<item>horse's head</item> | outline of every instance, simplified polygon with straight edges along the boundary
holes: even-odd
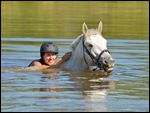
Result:
[[[111,72],[113,70],[114,62],[114,60],[110,54],[110,53],[107,48],[107,43],[106,39],[103,38],[102,33],[102,23],[100,20],[100,22],[97,29],[88,29],[87,25],[84,22],[82,26],[83,38],[83,46],[84,54],[87,54],[84,57],[85,61],[89,64],[91,65],[95,65],[95,64],[102,70],[106,70],[104,71]]]

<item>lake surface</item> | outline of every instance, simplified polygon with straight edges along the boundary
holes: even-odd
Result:
[[[96,28],[100,20],[103,22],[103,35],[112,39],[116,38],[120,39],[123,37],[127,39],[132,39],[130,38],[139,39],[147,39],[149,36],[149,1],[2,1],[1,10],[1,27],[2,31],[1,33],[1,37],[34,37],[38,38],[43,37],[47,38],[50,37],[56,38],[61,37],[76,37],[77,34],[81,34],[82,25],[85,21],[89,28],[92,27]]]
[[[115,59],[116,60],[116,64],[112,73],[112,76],[104,78],[103,80],[100,79],[100,75],[96,75],[88,73],[79,73],[67,71],[60,69],[44,71],[15,71],[25,67],[34,59],[38,59],[40,55],[39,51],[42,41],[54,41],[59,47],[60,52],[58,57],[62,57],[66,52],[70,51],[70,43],[75,39],[69,38],[1,38],[1,111],[8,111],[12,112],[19,111],[39,111],[43,112],[56,111],[66,111],[70,112],[77,111],[90,111],[119,112],[133,112],[142,111],[144,112],[149,111],[149,40],[130,40],[108,39],[108,48]],[[44,78],[44,76],[49,76],[48,78]]]

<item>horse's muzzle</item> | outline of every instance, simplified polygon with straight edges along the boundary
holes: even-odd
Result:
[[[115,60],[113,59],[109,60],[111,59],[107,60],[104,60],[99,62],[98,65],[99,69],[102,70],[103,70],[109,73],[113,71],[113,67],[115,63]]]

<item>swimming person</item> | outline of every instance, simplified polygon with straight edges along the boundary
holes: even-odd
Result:
[[[58,49],[57,45],[52,42],[45,42],[41,45],[40,50],[40,57],[42,58],[32,61],[28,66],[28,67],[32,66],[36,66],[40,68],[40,69],[44,69],[54,67],[58,67],[63,63],[68,60],[71,56],[71,52],[66,53],[62,58],[57,58],[58,53]]]

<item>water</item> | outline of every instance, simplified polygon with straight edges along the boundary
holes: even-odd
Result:
[[[111,38],[116,38],[121,39],[122,37],[128,39],[134,38],[137,39],[146,39],[149,35],[149,1],[20,1],[2,1],[1,10],[1,29],[2,27],[1,37],[34,37],[38,38],[43,37],[71,37],[76,37],[77,34],[81,34],[82,25],[85,21],[89,28],[92,27],[96,28],[100,20],[103,22],[103,31],[104,36]]]
[[[116,60],[116,64],[113,71],[112,76],[108,77],[103,80],[99,79],[101,75],[96,75],[89,73],[78,73],[67,71],[61,69],[42,71],[14,71],[21,68],[26,67],[33,59],[38,59],[40,55],[39,52],[40,46],[42,41],[53,41],[59,45],[60,52],[58,57],[62,57],[64,53],[70,51],[69,44],[75,39],[69,38],[70,39],[64,38],[11,38],[1,38],[1,103],[1,111],[39,111],[43,112],[56,111],[66,111],[70,112],[77,111],[102,111],[106,112],[125,111],[123,112],[132,111],[145,111],[143,112],[149,111],[149,46],[149,40],[117,40],[119,39],[108,40],[108,48],[113,56]],[[48,78],[43,77],[48,75]],[[14,70],[8,70],[13,68]]]

